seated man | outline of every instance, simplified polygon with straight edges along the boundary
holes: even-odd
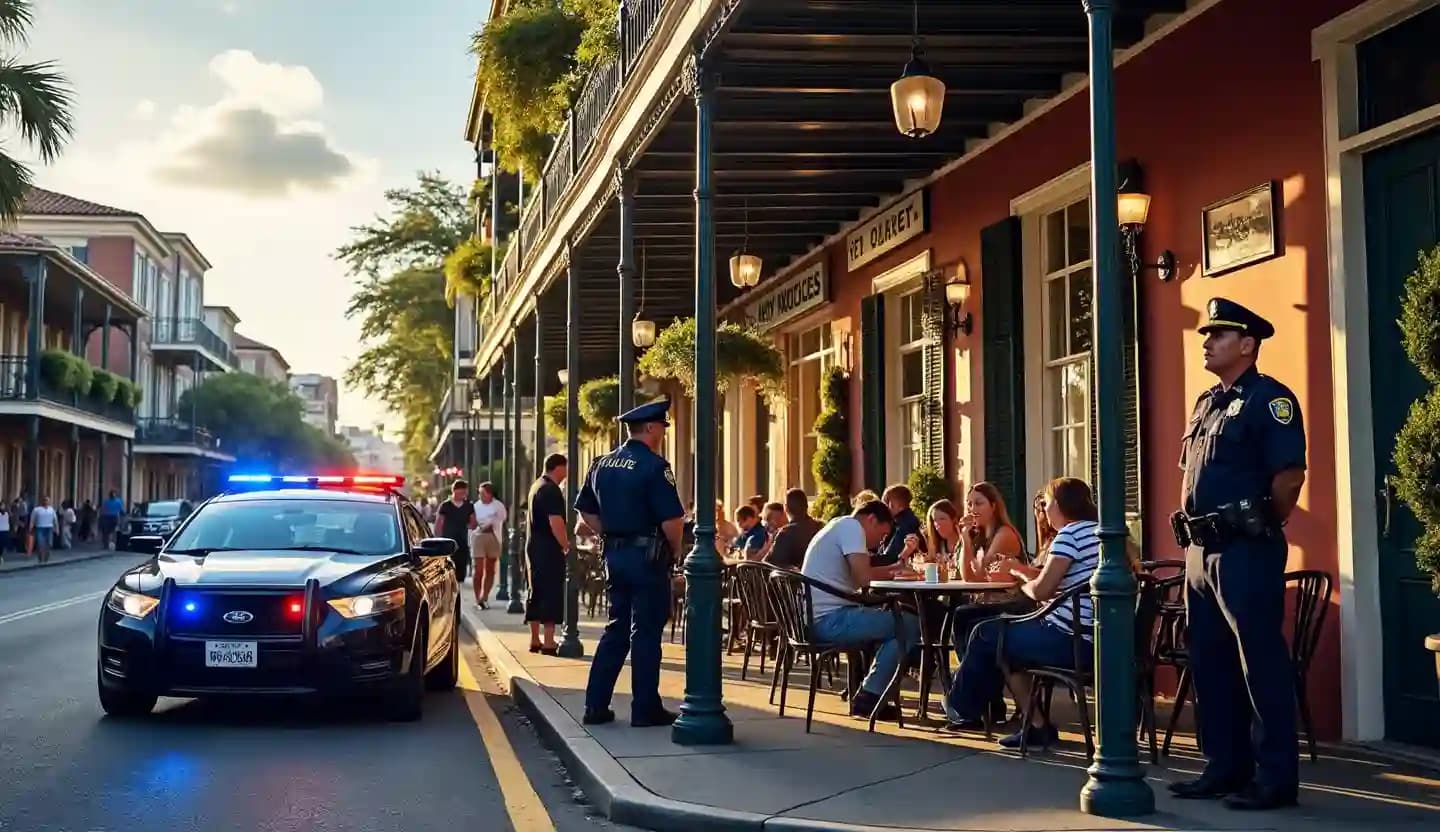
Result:
[[[736,556],[748,560],[759,560],[765,548],[768,535],[755,509],[749,505],[743,505],[735,511],[735,521],[741,533],[735,542]]]
[[[809,515],[808,508],[808,499],[803,489],[793,488],[787,492],[784,509],[790,521],[773,534],[768,550],[762,559],[770,565],[787,569],[800,569],[808,546],[823,524]]]
[[[912,534],[923,539],[922,523],[911,507],[913,495],[908,486],[901,484],[894,484],[885,489],[882,499],[887,508],[891,511],[893,520],[891,533],[882,543],[878,551],[872,558],[872,563],[877,566],[889,566],[896,563],[906,556],[905,548],[907,540]]]
[[[851,699],[851,713],[856,716],[869,717],[896,670],[904,651],[908,651],[918,640],[918,620],[911,614],[903,614],[903,643],[897,639],[894,618],[889,610],[862,606],[853,601],[818,590],[813,590],[814,636],[820,641],[842,645],[862,645],[884,641],[861,688]],[[890,533],[892,521],[890,510],[880,501],[871,501],[856,508],[852,515],[831,520],[812,539],[805,553],[801,571],[806,576],[850,592],[861,592],[874,580],[888,579],[903,570],[904,566],[872,567],[869,552]],[[883,719],[893,717],[893,705],[886,705],[878,716]]]

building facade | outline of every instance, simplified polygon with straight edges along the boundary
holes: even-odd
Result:
[[[377,425],[373,430],[345,424],[339,428],[339,435],[346,442],[354,456],[357,468],[362,471],[382,473],[401,473],[405,471],[403,450],[394,442],[384,439],[383,426]]]
[[[234,332],[234,350],[237,368],[245,372],[276,382],[288,385],[290,370],[288,362],[279,351],[268,345],[250,338],[238,332]]]
[[[307,423],[322,431],[328,436],[335,436],[338,405],[338,385],[333,377],[312,373],[297,373],[290,376],[288,381],[290,388],[302,401],[304,408],[302,416]]]

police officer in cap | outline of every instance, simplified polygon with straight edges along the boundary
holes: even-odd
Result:
[[[1181,464],[1183,475],[1182,508],[1171,518],[1177,540],[1186,550],[1188,637],[1200,736],[1208,764],[1198,779],[1169,786],[1177,798],[1219,799],[1232,809],[1264,810],[1295,804],[1298,784],[1295,683],[1290,655],[1282,629],[1287,544],[1282,527],[1295,506],[1305,478],[1306,452],[1302,415],[1291,390],[1255,369],[1262,342],[1275,334],[1272,324],[1235,302],[1217,297],[1208,304],[1208,319],[1202,327],[1205,368],[1221,382],[1199,397],[1183,441]]]
[[[618,418],[629,430],[629,440],[592,463],[575,503],[586,524],[602,538],[610,604],[610,620],[596,648],[587,685],[583,723],[593,725],[615,720],[610,705],[615,685],[629,652],[632,662],[632,727],[669,726],[677,716],[663,707],[658,691],[661,656],[661,636],[671,607],[671,571],[676,553],[680,552],[684,513],[670,465],[659,453],[667,426],[668,399],[636,407]]]

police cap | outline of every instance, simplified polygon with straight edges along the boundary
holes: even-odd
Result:
[[[1208,334],[1215,331],[1236,331],[1243,335],[1262,340],[1272,337],[1275,333],[1273,325],[1268,321],[1240,304],[1224,298],[1213,298],[1208,305],[1208,320],[1197,330],[1202,334]]]
[[[619,416],[617,421],[630,425],[637,425],[649,423],[661,423],[668,426],[668,410],[671,402],[667,399],[661,399],[656,401],[643,404]]]

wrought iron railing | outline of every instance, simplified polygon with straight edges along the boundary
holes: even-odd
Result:
[[[176,418],[163,418],[146,417],[137,420],[135,443],[139,445],[175,445],[190,446],[207,450],[216,450],[220,447],[218,439],[206,429],[193,425],[190,421]]]
[[[71,407],[89,413],[122,422],[133,423],[135,418],[133,409],[117,404],[112,400],[101,401],[95,397],[62,387],[52,382],[39,368],[39,356],[12,355],[0,355],[0,399],[42,401]],[[30,384],[31,362],[35,362],[35,385]]]
[[[491,319],[504,306],[512,287],[519,284],[522,269],[531,263],[540,241],[556,216],[555,210],[573,179],[580,163],[585,159],[605,119],[610,115],[619,92],[630,79],[632,70],[644,52],[664,10],[673,0],[621,0],[617,22],[618,58],[597,67],[582,87],[569,117],[557,135],[555,144],[540,176],[539,195],[530,202],[499,270],[494,277],[491,294],[480,311],[480,320],[486,332],[491,329]]]
[[[201,318],[158,318],[153,321],[152,343],[159,345],[191,345],[208,350],[227,364],[233,363],[230,348],[223,338],[208,327]]]

